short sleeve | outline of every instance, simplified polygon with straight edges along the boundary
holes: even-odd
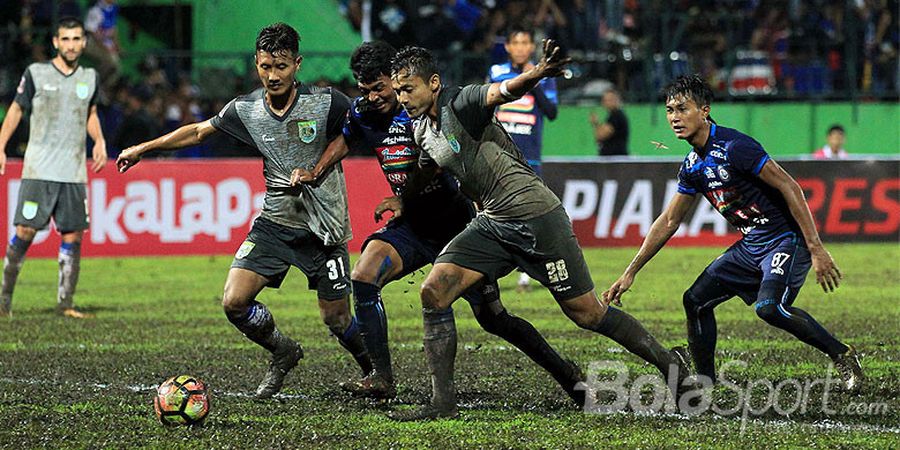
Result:
[[[363,137],[363,126],[360,122],[360,114],[358,110],[358,101],[354,101],[353,105],[346,115],[342,129],[342,133],[349,148],[356,153],[361,153],[365,151],[363,147],[364,138]]]
[[[769,156],[760,144],[753,139],[735,141],[733,147],[729,150],[728,154],[732,167],[741,172],[758,176],[762,168],[770,158]]]
[[[14,101],[20,105],[25,110],[30,109],[35,92],[35,88],[32,76],[31,77],[30,69],[27,69],[22,76],[16,90],[16,94]]]
[[[470,85],[463,87],[451,101],[451,106],[463,126],[469,134],[475,137],[480,136],[484,128],[491,122],[494,112],[493,108],[486,107],[486,97],[491,84],[484,84],[482,85]]]
[[[236,108],[237,99],[233,99],[215,116],[210,121],[211,125],[217,129],[254,148],[258,148],[252,137],[238,115]]]
[[[89,102],[89,106],[96,106],[98,102],[99,97],[100,85],[99,73],[95,72],[95,78],[94,91]]]
[[[348,112],[351,106],[350,99],[343,93],[331,87],[331,105],[329,111],[326,127],[326,140],[329,142],[341,135],[343,131]]]
[[[679,171],[677,175],[677,179],[678,183],[677,188],[677,192],[681,194],[690,195],[694,195],[697,193],[696,189],[692,186],[688,180],[687,174],[685,168],[685,164],[682,164]]]

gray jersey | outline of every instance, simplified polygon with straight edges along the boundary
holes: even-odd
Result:
[[[29,117],[30,133],[25,155],[22,178],[69,183],[87,183],[86,161],[86,124],[91,107],[96,104],[98,77],[94,69],[79,66],[69,75],[65,75],[49,62],[31,64],[22,76],[14,101],[20,105]]]
[[[275,116],[265,100],[265,90],[261,88],[250,94],[233,99],[211,122],[214,127],[259,150],[264,158],[264,173],[267,189],[261,216],[274,222],[289,227],[310,230],[327,245],[343,244],[351,239],[347,194],[342,165],[336,164],[316,187],[303,184],[295,187],[290,186],[291,171],[296,168],[313,168],[330,142],[342,133],[343,122],[350,104],[349,99],[337,90],[300,85],[294,103],[282,117]]]
[[[484,214],[496,220],[527,220],[548,213],[561,203],[530,167],[508,134],[494,117],[493,108],[486,107],[485,103],[488,85],[470,85],[463,88],[443,89],[438,99],[439,115],[436,122],[425,115],[415,123],[415,140],[427,156],[422,157],[432,159],[440,166],[451,172],[459,181],[462,192],[471,199],[479,203]]]

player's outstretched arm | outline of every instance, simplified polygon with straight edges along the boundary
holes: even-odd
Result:
[[[13,101],[10,106],[3,121],[2,126],[0,126],[0,175],[5,174],[5,167],[6,161],[5,150],[9,140],[20,122],[23,114],[23,111],[21,107],[17,102]]]
[[[486,107],[492,109],[502,104],[518,99],[534,88],[543,78],[560,76],[571,61],[571,58],[563,57],[561,49],[553,39],[544,39],[543,44],[543,54],[539,62],[534,67],[511,79],[498,83],[491,84],[486,97]]]
[[[92,157],[93,161],[90,169],[97,174],[107,165],[108,157],[105,139],[103,135],[101,126],[97,112],[97,105],[91,106],[87,124],[87,133],[95,143],[92,150]]]
[[[305,184],[317,185],[319,180],[336,164],[344,158],[349,152],[349,148],[343,135],[339,135],[329,143],[316,165],[311,171],[304,168],[297,168],[293,169],[291,177],[291,185],[295,186],[302,183]]]
[[[839,286],[842,275],[830,254],[823,246],[801,187],[779,164],[770,159],[764,165],[759,174],[760,178],[766,183],[779,190],[784,197],[792,216],[797,222],[800,227],[812,258],[813,268],[816,274],[817,283],[821,285],[825,292],[831,292]]]
[[[218,130],[211,124],[211,120],[206,121],[189,124],[181,127],[159,138],[130,147],[122,151],[116,162],[117,167],[120,173],[125,172],[140,161],[142,155],[150,151],[159,150],[168,151],[199,144]]]
[[[686,194],[676,193],[663,213],[653,223],[638,252],[619,279],[614,282],[611,287],[602,293],[602,297],[605,302],[620,305],[621,296],[632,286],[635,277],[645,264],[655,256],[675,233],[686,215],[695,204],[695,196]]]

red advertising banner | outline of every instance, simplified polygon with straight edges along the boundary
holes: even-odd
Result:
[[[89,174],[87,203],[92,223],[83,240],[83,255],[88,256],[110,256],[232,254],[240,246],[261,208],[265,190],[261,159],[184,160],[145,160],[125,174],[120,174],[110,165],[99,174]],[[366,237],[382,225],[374,223],[373,210],[381,199],[392,194],[375,159],[350,159],[343,162],[350,201],[350,214],[354,238],[350,244],[350,251],[357,251]],[[6,167],[6,175],[0,179],[0,210],[6,214],[6,236],[10,237],[14,232],[13,222],[22,167],[21,161],[10,161]],[[56,257],[59,239],[51,224],[50,230],[39,232],[29,252],[29,257]]]
[[[561,199],[571,219],[580,244],[586,247],[609,246],[639,246],[654,220],[677,191],[676,175],[680,162],[651,162],[634,160],[610,162],[546,162],[543,167],[545,182]],[[900,162],[896,159],[880,160],[804,161],[781,161],[781,165],[794,176],[803,189],[822,238],[826,242],[900,242]],[[726,246],[741,237],[704,198],[700,197],[694,210],[688,216],[669,244],[675,245]]]

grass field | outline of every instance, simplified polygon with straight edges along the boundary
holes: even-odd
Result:
[[[691,418],[669,414],[586,414],[571,405],[552,380],[515,349],[480,330],[464,302],[455,305],[459,335],[457,381],[462,407],[460,420],[398,424],[384,417],[385,410],[426,401],[429,390],[424,360],[418,290],[423,274],[394,283],[384,291],[400,397],[392,404],[380,404],[346,398],[336,384],[357,374],[351,358],[329,337],[302,275],[294,269],[281,290],[266,290],[259,299],[271,307],[280,328],[303,344],[307,356],[289,377],[281,399],[262,403],[248,399],[265,370],[267,354],[239,334],[226,320],[218,303],[230,257],[91,259],[83,261],[77,303],[97,317],[83,322],[54,316],[56,261],[29,260],[21,275],[14,303],[14,317],[0,324],[0,448],[69,447],[254,448],[326,446],[352,448],[464,447],[493,448],[689,447],[694,448],[900,448],[900,306],[900,245],[830,245],[846,281],[836,294],[825,296],[816,285],[809,283],[796,301],[839,337],[860,349],[868,379],[860,396],[832,393],[827,412],[819,395],[806,409],[783,417],[773,410],[742,420],[741,411],[726,417],[710,413]],[[719,331],[718,361],[743,360],[748,366],[728,372],[739,386],[756,379],[803,381],[826,377],[829,359],[783,332],[766,325],[737,298],[717,308]],[[680,294],[720,249],[674,249],[665,249],[639,277],[624,306],[667,346],[686,344]],[[591,361],[624,361],[633,377],[654,371],[607,339],[576,328],[563,317],[547,292],[541,289],[520,296],[512,290],[514,277],[501,282],[508,310],[531,321],[559,351],[587,368]],[[212,413],[203,427],[169,429],[156,423],[151,404],[154,386],[167,377],[184,373],[194,374],[212,386]],[[633,248],[585,251],[599,291],[609,285],[632,256]],[[713,397],[728,407],[738,404],[733,391],[717,387]],[[868,406],[872,414],[857,414]]]

